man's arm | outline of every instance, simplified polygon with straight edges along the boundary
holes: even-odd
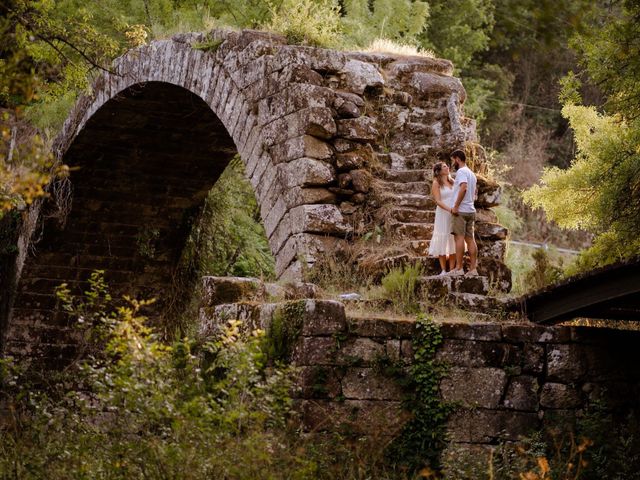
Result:
[[[466,193],[467,189],[467,182],[462,182],[464,183],[460,183],[460,188],[452,210],[451,210],[454,215],[457,215],[459,212],[459,207]]]

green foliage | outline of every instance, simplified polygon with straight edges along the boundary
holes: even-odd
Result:
[[[0,478],[50,478],[54,479],[101,478],[176,478],[191,479],[214,478],[316,478],[314,463],[298,455],[286,428],[292,403],[290,397],[292,372],[285,368],[266,368],[266,357],[262,350],[263,334],[241,335],[238,321],[231,321],[217,339],[201,345],[184,338],[170,346],[159,342],[139,312],[147,303],[132,300],[112,315],[103,310],[107,327],[105,354],[89,360],[79,368],[68,371],[64,384],[83,385],[82,391],[65,391],[62,382],[54,391],[37,392],[22,380],[16,381],[13,370],[4,368],[4,386],[18,389],[9,400],[14,414],[3,426],[0,438]],[[75,298],[72,305],[83,304]]]
[[[439,385],[447,370],[436,358],[436,353],[443,339],[439,326],[427,317],[418,316],[413,340],[414,359],[409,371],[411,382],[410,388],[413,394],[406,406],[412,413],[412,417],[389,448],[388,457],[395,465],[404,465],[414,471],[427,467],[438,471],[441,466],[440,454],[446,445],[446,421],[452,410],[452,406],[443,402],[439,397]]]
[[[264,24],[265,28],[281,33],[292,43],[317,46],[334,47],[340,43],[340,9],[336,0],[281,0],[277,8],[271,3],[271,16],[268,22]]]
[[[532,256],[534,263],[533,267],[525,276],[525,283],[530,289],[534,290],[543,288],[548,285],[558,282],[562,277],[562,268],[553,265],[549,255],[545,249],[535,249],[531,256]]]
[[[425,47],[434,50],[438,56],[452,60],[456,67],[463,70],[470,66],[475,54],[488,48],[490,35],[494,22],[494,3],[490,0],[437,0],[429,2],[430,22],[422,37]]]
[[[617,113],[628,119],[637,119],[640,115],[640,85],[638,81],[640,74],[640,4],[633,0],[614,1],[612,6],[599,5],[589,24],[590,28],[578,33],[572,40],[572,46],[580,55],[580,60],[592,82],[599,86],[607,97],[605,106],[610,113]]]
[[[415,312],[418,308],[418,296],[416,290],[419,278],[422,274],[422,270],[420,265],[406,265],[408,266],[393,268],[382,278],[381,282],[386,297],[394,302],[394,306],[405,312]]]
[[[417,44],[419,34],[425,29],[429,16],[429,4],[423,1],[411,0],[344,0],[344,15],[342,19],[347,44],[353,46],[366,47],[377,39],[385,39],[407,44]]]
[[[587,252],[584,264],[592,267],[606,264],[636,255],[640,250],[640,241],[636,233],[640,230],[640,164],[640,124],[624,122],[621,118],[599,114],[593,107],[566,105],[563,111],[574,131],[578,151],[570,169],[549,168],[545,170],[540,185],[534,186],[524,194],[525,201],[534,207],[542,207],[549,218],[565,228],[586,229],[597,234],[593,249]]]
[[[184,269],[199,276],[205,275],[257,277],[271,279],[275,277],[275,263],[260,218],[260,211],[256,201],[252,187],[245,177],[242,160],[236,155],[208,195],[200,218],[194,226],[186,245],[181,262]]]

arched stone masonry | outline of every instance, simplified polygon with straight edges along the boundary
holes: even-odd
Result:
[[[57,306],[51,289],[63,281],[79,284],[94,267],[107,269],[107,280],[157,295],[170,286],[172,273],[186,236],[185,224],[234,154],[239,153],[253,187],[280,278],[300,278],[305,264],[313,264],[318,253],[363,234],[376,223],[410,255],[419,256],[425,253],[431,233],[434,203],[429,193],[430,166],[442,154],[475,140],[475,124],[461,113],[466,94],[449,61],[430,58],[327,50],[286,44],[284,37],[257,31],[216,31],[206,34],[183,34],[132,50],[114,62],[113,72],[98,76],[91,93],[78,100],[53,148],[58,158],[80,170],[71,174],[75,200],[66,226],[46,227],[37,254],[26,261],[12,315],[5,333],[5,352],[64,357],[74,345],[73,335],[63,316],[50,314]],[[497,186],[481,182],[479,233],[484,264],[501,272],[506,232],[488,208],[499,201]],[[136,261],[158,245],[162,258],[153,269]],[[74,221],[83,227],[74,233]]]

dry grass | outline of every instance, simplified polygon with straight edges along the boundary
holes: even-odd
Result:
[[[420,50],[415,45],[405,44],[382,38],[378,38],[373,40],[370,45],[362,50],[366,52],[379,53],[387,53],[410,56],[418,56],[428,58],[435,58],[434,52],[430,50]]]

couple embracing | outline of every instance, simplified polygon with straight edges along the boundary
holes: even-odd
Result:
[[[466,154],[461,150],[456,150],[450,154],[451,163],[456,169],[456,175],[455,180],[451,177],[448,165],[444,162],[439,162],[434,165],[433,170],[434,175],[432,187],[432,194],[437,204],[435,215],[434,228],[428,252],[429,256],[438,257],[441,268],[441,275],[464,275],[463,258],[465,250],[465,244],[470,257],[470,268],[466,275],[478,275],[477,268],[477,246],[474,238],[476,185],[477,181],[475,174],[466,165]],[[447,262],[449,267],[447,272]]]

